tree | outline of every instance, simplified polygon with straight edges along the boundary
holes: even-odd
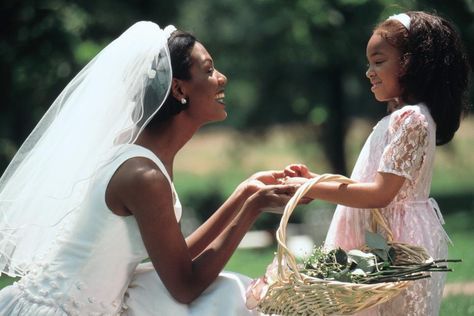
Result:
[[[15,1],[3,3],[0,12],[0,18],[2,22],[0,46],[0,80],[2,84],[2,97],[0,123],[0,170],[4,170],[16,151],[53,101],[72,78],[100,49],[136,21],[144,19],[156,20],[165,22],[174,20],[178,3],[174,2],[159,3],[155,1],[122,2],[110,1],[76,1],[26,0],[21,2]]]
[[[216,60],[216,64],[229,76],[228,98],[230,116],[226,123],[238,128],[260,132],[270,125],[295,122],[307,125],[313,130],[313,143],[318,140],[323,143],[334,172],[347,174],[344,147],[348,118],[355,116],[379,117],[384,110],[382,106],[376,106],[364,75],[366,69],[365,46],[372,29],[378,22],[393,13],[411,9],[435,11],[454,21],[462,34],[472,61],[474,49],[474,12],[471,2],[466,0],[444,1],[402,0],[396,5],[387,0],[254,0],[204,0],[164,2],[149,0],[130,2],[102,1],[27,0],[20,2],[7,2],[1,7],[0,78],[3,86],[2,113],[0,117],[0,169],[4,168],[16,150],[57,95],[74,74],[104,46],[134,22],[142,19],[156,21],[161,25],[175,24],[180,28],[194,32],[206,45]]]
[[[442,1],[398,1],[397,5],[385,0],[370,1],[366,0],[297,0],[293,1],[275,0],[246,1],[226,0],[196,0],[187,3],[180,12],[180,24],[194,30],[216,56],[217,65],[230,75],[230,93],[229,123],[241,129],[261,131],[270,125],[293,122],[305,124],[314,130],[313,144],[317,139],[323,143],[334,172],[347,174],[344,147],[348,118],[353,116],[380,117],[387,109],[377,104],[368,90],[369,85],[365,76],[366,67],[365,46],[375,25],[392,14],[412,9],[432,11],[437,10],[458,23],[469,48],[474,38],[473,10],[468,10],[468,1],[457,0],[458,5]]]

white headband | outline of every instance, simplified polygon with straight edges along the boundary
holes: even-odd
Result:
[[[406,14],[404,13],[400,13],[402,14],[398,14],[390,16],[387,20],[396,20],[403,24],[406,29],[409,30],[410,30],[410,25],[411,21],[410,17]]]

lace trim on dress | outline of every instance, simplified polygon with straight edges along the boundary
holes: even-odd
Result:
[[[64,282],[68,277],[64,274],[60,272],[48,272],[48,265],[39,263],[24,277],[19,281],[14,283],[13,286],[19,289],[21,293],[21,298],[32,304],[46,306],[55,311],[62,310],[65,314],[74,316],[85,315],[109,316],[114,315],[118,315],[123,308],[121,299],[119,298],[109,303],[97,301],[95,297],[80,295],[79,292],[87,290],[86,286],[83,282],[70,280],[70,282]],[[71,286],[79,295],[69,294],[64,292],[70,292]],[[67,283],[68,290],[62,288]],[[89,311],[88,313],[84,314],[85,311]]]
[[[412,108],[408,109],[404,109],[394,115],[390,123],[388,131],[390,138],[390,143],[385,147],[379,168],[379,171],[384,172],[393,173],[404,177],[410,180],[414,180],[414,173],[422,167],[428,144],[428,125],[423,114],[420,113]]]

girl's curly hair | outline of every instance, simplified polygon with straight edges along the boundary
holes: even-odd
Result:
[[[436,124],[436,145],[442,145],[448,143],[453,137],[459,127],[461,118],[468,108],[468,94],[471,70],[468,58],[458,33],[450,22],[443,18],[438,16],[419,11],[413,11],[405,13],[411,18],[409,31],[400,23],[392,19],[384,21],[375,28],[374,33],[379,34],[400,51],[402,71],[399,81],[402,90],[401,99],[406,103],[414,104],[422,102],[426,104]]]

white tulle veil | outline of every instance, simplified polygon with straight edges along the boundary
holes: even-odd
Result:
[[[167,43],[168,37],[175,28],[171,26],[163,29],[151,22],[137,22],[106,47],[71,81],[57,98],[21,147],[0,179],[0,271],[11,276],[23,276],[29,269],[31,264],[48,253],[65,226],[80,210],[80,204],[97,169],[107,162],[107,158],[117,145],[134,142],[142,129],[162,105],[169,93],[172,76],[171,63]],[[143,101],[146,90],[152,89],[156,103],[152,108],[144,108]]]

